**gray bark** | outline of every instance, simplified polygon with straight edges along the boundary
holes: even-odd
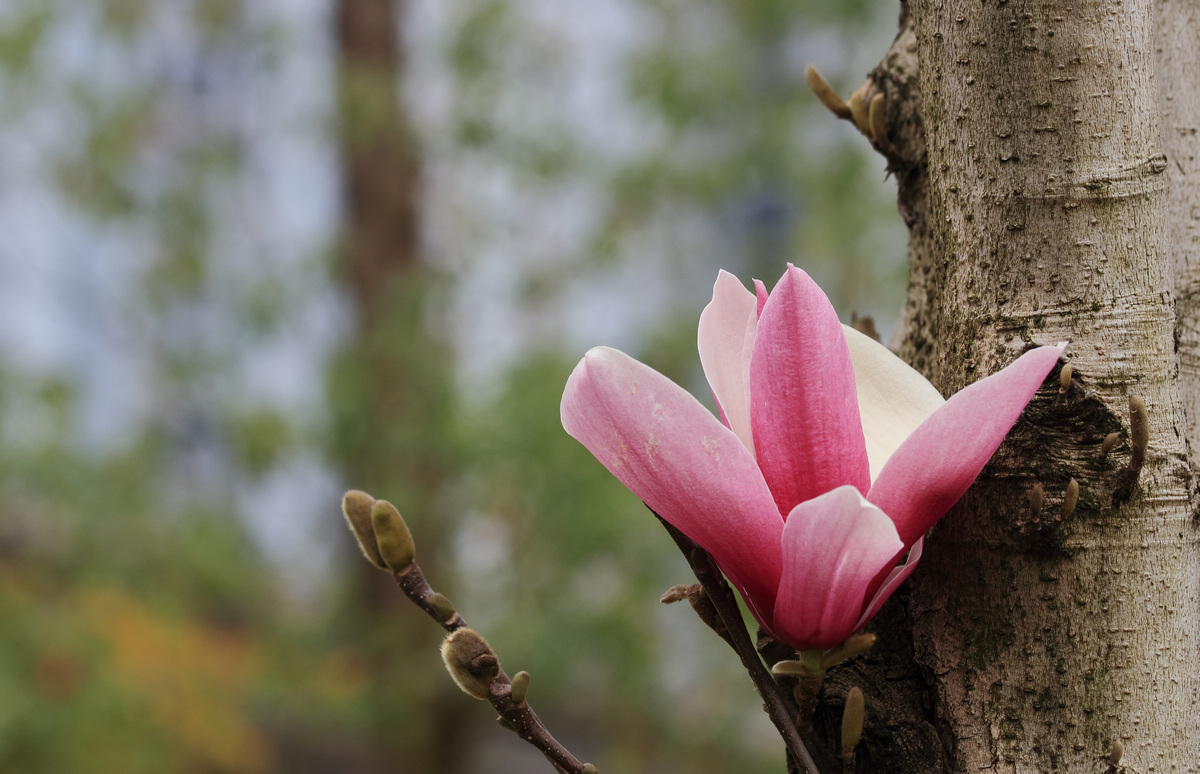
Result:
[[[1188,440],[1193,444],[1200,436],[1200,6],[1193,0],[1163,0],[1158,3],[1157,80],[1163,148],[1167,156],[1168,201],[1167,212],[1168,246],[1175,272],[1176,316],[1180,362],[1180,387],[1188,419]]]
[[[1200,554],[1188,438],[1200,414],[1200,263],[1196,250],[1200,173],[1197,167],[1197,8],[1192,2],[1062,3],[944,0],[912,0],[900,39],[916,41],[895,47],[872,77],[888,97],[890,138],[883,148],[900,184],[901,211],[912,229],[910,287],[901,352],[947,395],[1004,366],[1031,345],[1064,342],[1076,376],[1062,399],[1055,372],[972,491],[934,530],[911,592],[912,642],[930,692],[930,717],[943,743],[946,769],[957,772],[1103,771],[1113,740],[1124,742],[1125,764],[1138,771],[1198,771],[1200,715],[1196,710],[1200,627]],[[1138,396],[1148,406],[1150,437],[1147,461],[1136,480],[1130,473],[1128,397]],[[1056,515],[1071,477],[1081,484],[1080,506],[1061,521]],[[1121,440],[1105,461],[1098,459],[1100,441],[1114,431]],[[1041,512],[1032,512],[1028,494],[1038,484],[1047,492]],[[889,771],[928,770],[913,760],[893,759]]]

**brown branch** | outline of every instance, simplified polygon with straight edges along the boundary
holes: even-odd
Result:
[[[501,667],[499,672],[490,685],[487,699],[499,715],[499,722],[539,750],[561,774],[585,774],[596,771],[595,767],[580,761],[554,738],[526,700],[513,702],[511,680]],[[397,584],[406,596],[450,633],[467,627],[465,620],[453,608],[446,599],[431,588],[419,566],[414,561],[404,573],[393,573]]]
[[[711,555],[656,513],[655,514],[682,552],[715,608],[726,630],[723,636],[737,654],[763,701],[765,710],[783,739],[790,757],[796,762],[803,774],[821,774],[802,738],[798,725],[799,711],[794,702],[774,679],[762,661],[746,629],[734,594]]]

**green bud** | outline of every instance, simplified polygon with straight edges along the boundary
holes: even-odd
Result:
[[[581,769],[581,774],[598,774],[598,770],[596,766],[590,763],[585,763]]]
[[[784,660],[776,663],[772,668],[772,674],[778,676],[809,679],[816,676],[805,663],[795,660]]]
[[[865,712],[865,705],[863,693],[858,687],[852,687],[847,696],[843,713],[841,733],[842,750],[844,754],[851,754],[861,738]]]
[[[1106,461],[1108,455],[1120,439],[1120,434],[1117,432],[1111,432],[1102,441],[1099,455],[1101,462]]]
[[[365,558],[375,566],[385,570],[389,569],[381,557],[372,523],[371,509],[376,500],[368,494],[358,490],[350,490],[343,497],[342,508],[344,516]]]
[[[857,90],[850,95],[849,105],[853,121],[861,133],[869,137],[870,135],[870,127],[868,113],[868,107],[864,100],[863,93]]]
[[[390,502],[380,500],[374,502],[370,511],[371,521],[379,553],[385,565],[397,574],[404,574],[412,567],[415,553],[415,546],[410,532],[399,512]]]
[[[868,122],[870,129],[869,139],[880,144],[887,139],[886,122],[886,97],[882,94],[875,94],[868,103]]]
[[[1073,367],[1071,364],[1067,364],[1060,370],[1060,387],[1059,391],[1060,395],[1063,395],[1070,389],[1073,375]]]
[[[474,630],[464,627],[454,631],[444,640],[441,649],[442,659],[451,677],[463,691],[474,698],[485,700],[489,699],[489,689],[499,673],[500,668],[498,659],[486,641]]]
[[[511,698],[514,703],[519,705],[525,701],[527,695],[530,679],[530,674],[526,671],[520,671],[511,678]]]
[[[1028,495],[1030,507],[1029,512],[1031,520],[1035,523],[1040,522],[1040,514],[1044,503],[1045,493],[1044,485],[1037,481],[1029,491]]]
[[[806,81],[820,101],[838,117],[847,120],[851,119],[852,115],[850,109],[812,64],[806,66],[805,75]]]
[[[819,649],[812,649],[799,652],[797,661],[781,661],[772,669],[775,674],[793,677],[796,681],[792,689],[793,697],[796,699],[800,723],[804,726],[810,724],[817,705],[817,699],[824,681],[826,672],[822,662],[825,652]]]
[[[453,605],[444,595],[434,592],[428,597],[427,602],[434,613],[439,623],[445,623],[449,621],[456,615],[456,611]]]
[[[822,657],[821,664],[822,669],[826,669],[863,653],[870,649],[876,642],[876,635],[872,633],[860,633],[850,637],[841,644],[825,652]]]
[[[1071,478],[1068,484],[1061,507],[1058,519],[1060,521],[1064,518],[1071,515],[1077,506],[1079,494],[1079,485],[1076,479]]]

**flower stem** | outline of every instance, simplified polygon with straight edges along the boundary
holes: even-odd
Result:
[[[729,642],[748,672],[764,703],[764,708],[780,734],[790,755],[799,766],[802,774],[821,774],[802,738],[797,725],[798,707],[773,678],[761,659],[746,629],[733,592],[709,553],[655,513],[684,555],[698,580],[704,588],[726,629]]]

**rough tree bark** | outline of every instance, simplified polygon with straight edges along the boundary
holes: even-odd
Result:
[[[1195,665],[1200,657],[1200,545],[1188,438],[1200,415],[1200,265],[1196,245],[1200,202],[1196,147],[1200,105],[1196,3],[1150,1],[1041,3],[1001,0],[910,0],[896,45],[872,77],[889,99],[889,163],[899,182],[901,211],[912,230],[910,287],[901,352],[946,394],[1002,367],[1031,345],[1066,341],[1075,378],[1060,398],[1056,371],[968,497],[935,529],[908,599],[914,650],[928,689],[928,713],[914,725],[933,724],[944,747],[937,767],[956,772],[1104,772],[1113,740],[1123,741],[1126,765],[1140,771],[1200,771],[1200,722]],[[1138,478],[1124,471],[1131,459],[1129,396],[1142,398],[1149,412],[1149,453]],[[890,771],[931,771],[930,763],[898,752],[886,765]],[[1079,507],[1063,519],[1056,518],[1070,478],[1080,484]],[[1119,445],[1102,461],[1099,444],[1115,431]],[[1045,504],[1034,512],[1029,495],[1040,486]]]
[[[1168,197],[1167,212],[1168,244],[1175,272],[1176,319],[1181,366],[1180,387],[1188,419],[1187,440],[1193,445],[1200,437],[1200,7],[1192,0],[1161,0],[1158,4],[1158,60],[1157,87],[1161,111],[1160,125],[1167,161]],[[1198,460],[1193,455],[1192,463],[1194,470]]]

